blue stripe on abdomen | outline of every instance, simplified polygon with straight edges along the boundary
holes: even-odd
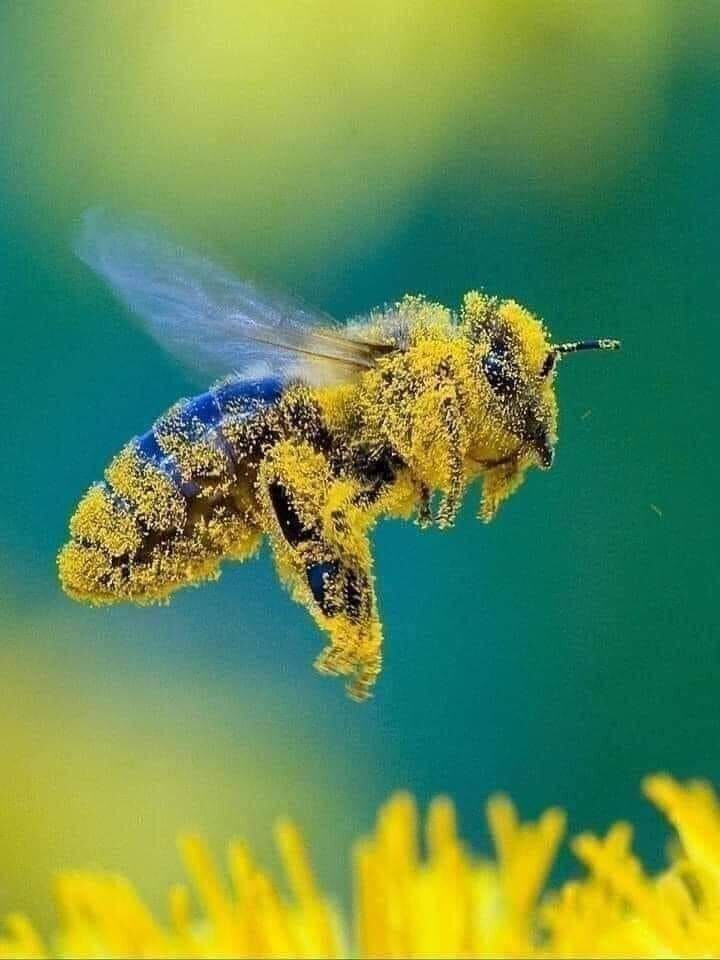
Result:
[[[238,379],[229,379],[186,401],[180,409],[175,411],[172,421],[172,430],[190,442],[201,439],[203,434],[220,427],[225,416],[250,417],[263,408],[272,405],[280,398],[284,390],[284,385],[278,378],[267,378],[255,380]],[[135,445],[142,457],[162,470],[188,495],[192,494],[192,489],[184,489],[188,484],[181,484],[180,473],[173,457],[164,451],[158,440],[158,427],[161,433],[167,431],[167,422],[161,417],[149,431],[136,438]]]
[[[239,407],[247,407],[248,413],[253,412],[259,406],[267,406],[277,402],[284,390],[284,384],[277,378],[266,378],[257,380],[228,380],[214,388],[210,391],[214,396],[218,405],[223,412],[233,412]]]
[[[182,411],[182,418],[191,424],[199,423],[207,427],[212,427],[217,425],[222,417],[222,411],[213,391],[210,390],[189,400]]]
[[[139,453],[146,459],[159,465],[166,456],[159,445],[153,428],[137,438],[135,442]]]

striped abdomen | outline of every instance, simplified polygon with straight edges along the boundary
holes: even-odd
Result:
[[[148,432],[130,442],[105,471],[105,482],[93,485],[81,501],[70,523],[71,540],[59,554],[59,571],[63,588],[74,597],[99,603],[129,600],[150,602],[165,598],[175,589],[192,582],[216,577],[221,558],[243,559],[255,550],[262,537],[255,521],[254,471],[257,459],[258,434],[264,411],[279,400],[283,387],[277,379],[249,380],[230,379],[191,399],[179,402],[158,420]]]

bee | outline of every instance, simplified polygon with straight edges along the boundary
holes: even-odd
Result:
[[[482,487],[478,518],[489,522],[532,467],[551,468],[557,436],[556,370],[561,357],[583,350],[618,350],[619,341],[606,339],[554,344],[542,322],[518,303],[471,290],[457,312],[416,295],[342,324],[237,277],[146,226],[95,210],[85,214],[77,251],[168,352],[215,384],[199,395],[178,401],[145,432],[131,440],[108,465],[102,482],[91,485],[70,520],[70,539],[57,558],[62,586],[71,597],[94,604],[163,602],[180,587],[218,578],[222,561],[250,559],[267,540],[280,578],[296,601],[305,607],[328,639],[315,664],[321,672],[346,677],[349,694],[360,701],[369,695],[381,668],[382,629],[375,591],[370,533],[381,517],[412,518],[421,526],[451,527],[467,488],[478,480]]]

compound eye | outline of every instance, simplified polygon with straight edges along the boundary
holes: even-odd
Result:
[[[481,364],[485,376],[491,388],[499,397],[510,398],[515,394],[517,382],[517,369],[509,354],[505,342],[498,340],[491,342],[491,349],[482,357]]]

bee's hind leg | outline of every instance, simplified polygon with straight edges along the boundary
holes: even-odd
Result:
[[[318,622],[330,633],[331,642],[316,659],[315,666],[321,673],[349,675],[347,688],[350,696],[358,700],[366,699],[381,669],[381,645],[382,637],[370,572],[357,563],[357,558],[345,557],[308,565],[305,571],[313,598],[322,613],[323,620]]]
[[[317,659],[316,666],[322,672],[348,676],[348,693],[357,700],[366,698],[380,670],[382,632],[378,617],[371,569],[372,561],[364,524],[365,512],[353,504],[354,491],[348,481],[333,475],[327,461],[307,444],[283,442],[275,448],[263,464],[259,477],[258,492],[266,519],[264,526],[269,535],[279,575],[288,586],[294,598],[306,607],[318,625],[329,637],[330,642]]]

